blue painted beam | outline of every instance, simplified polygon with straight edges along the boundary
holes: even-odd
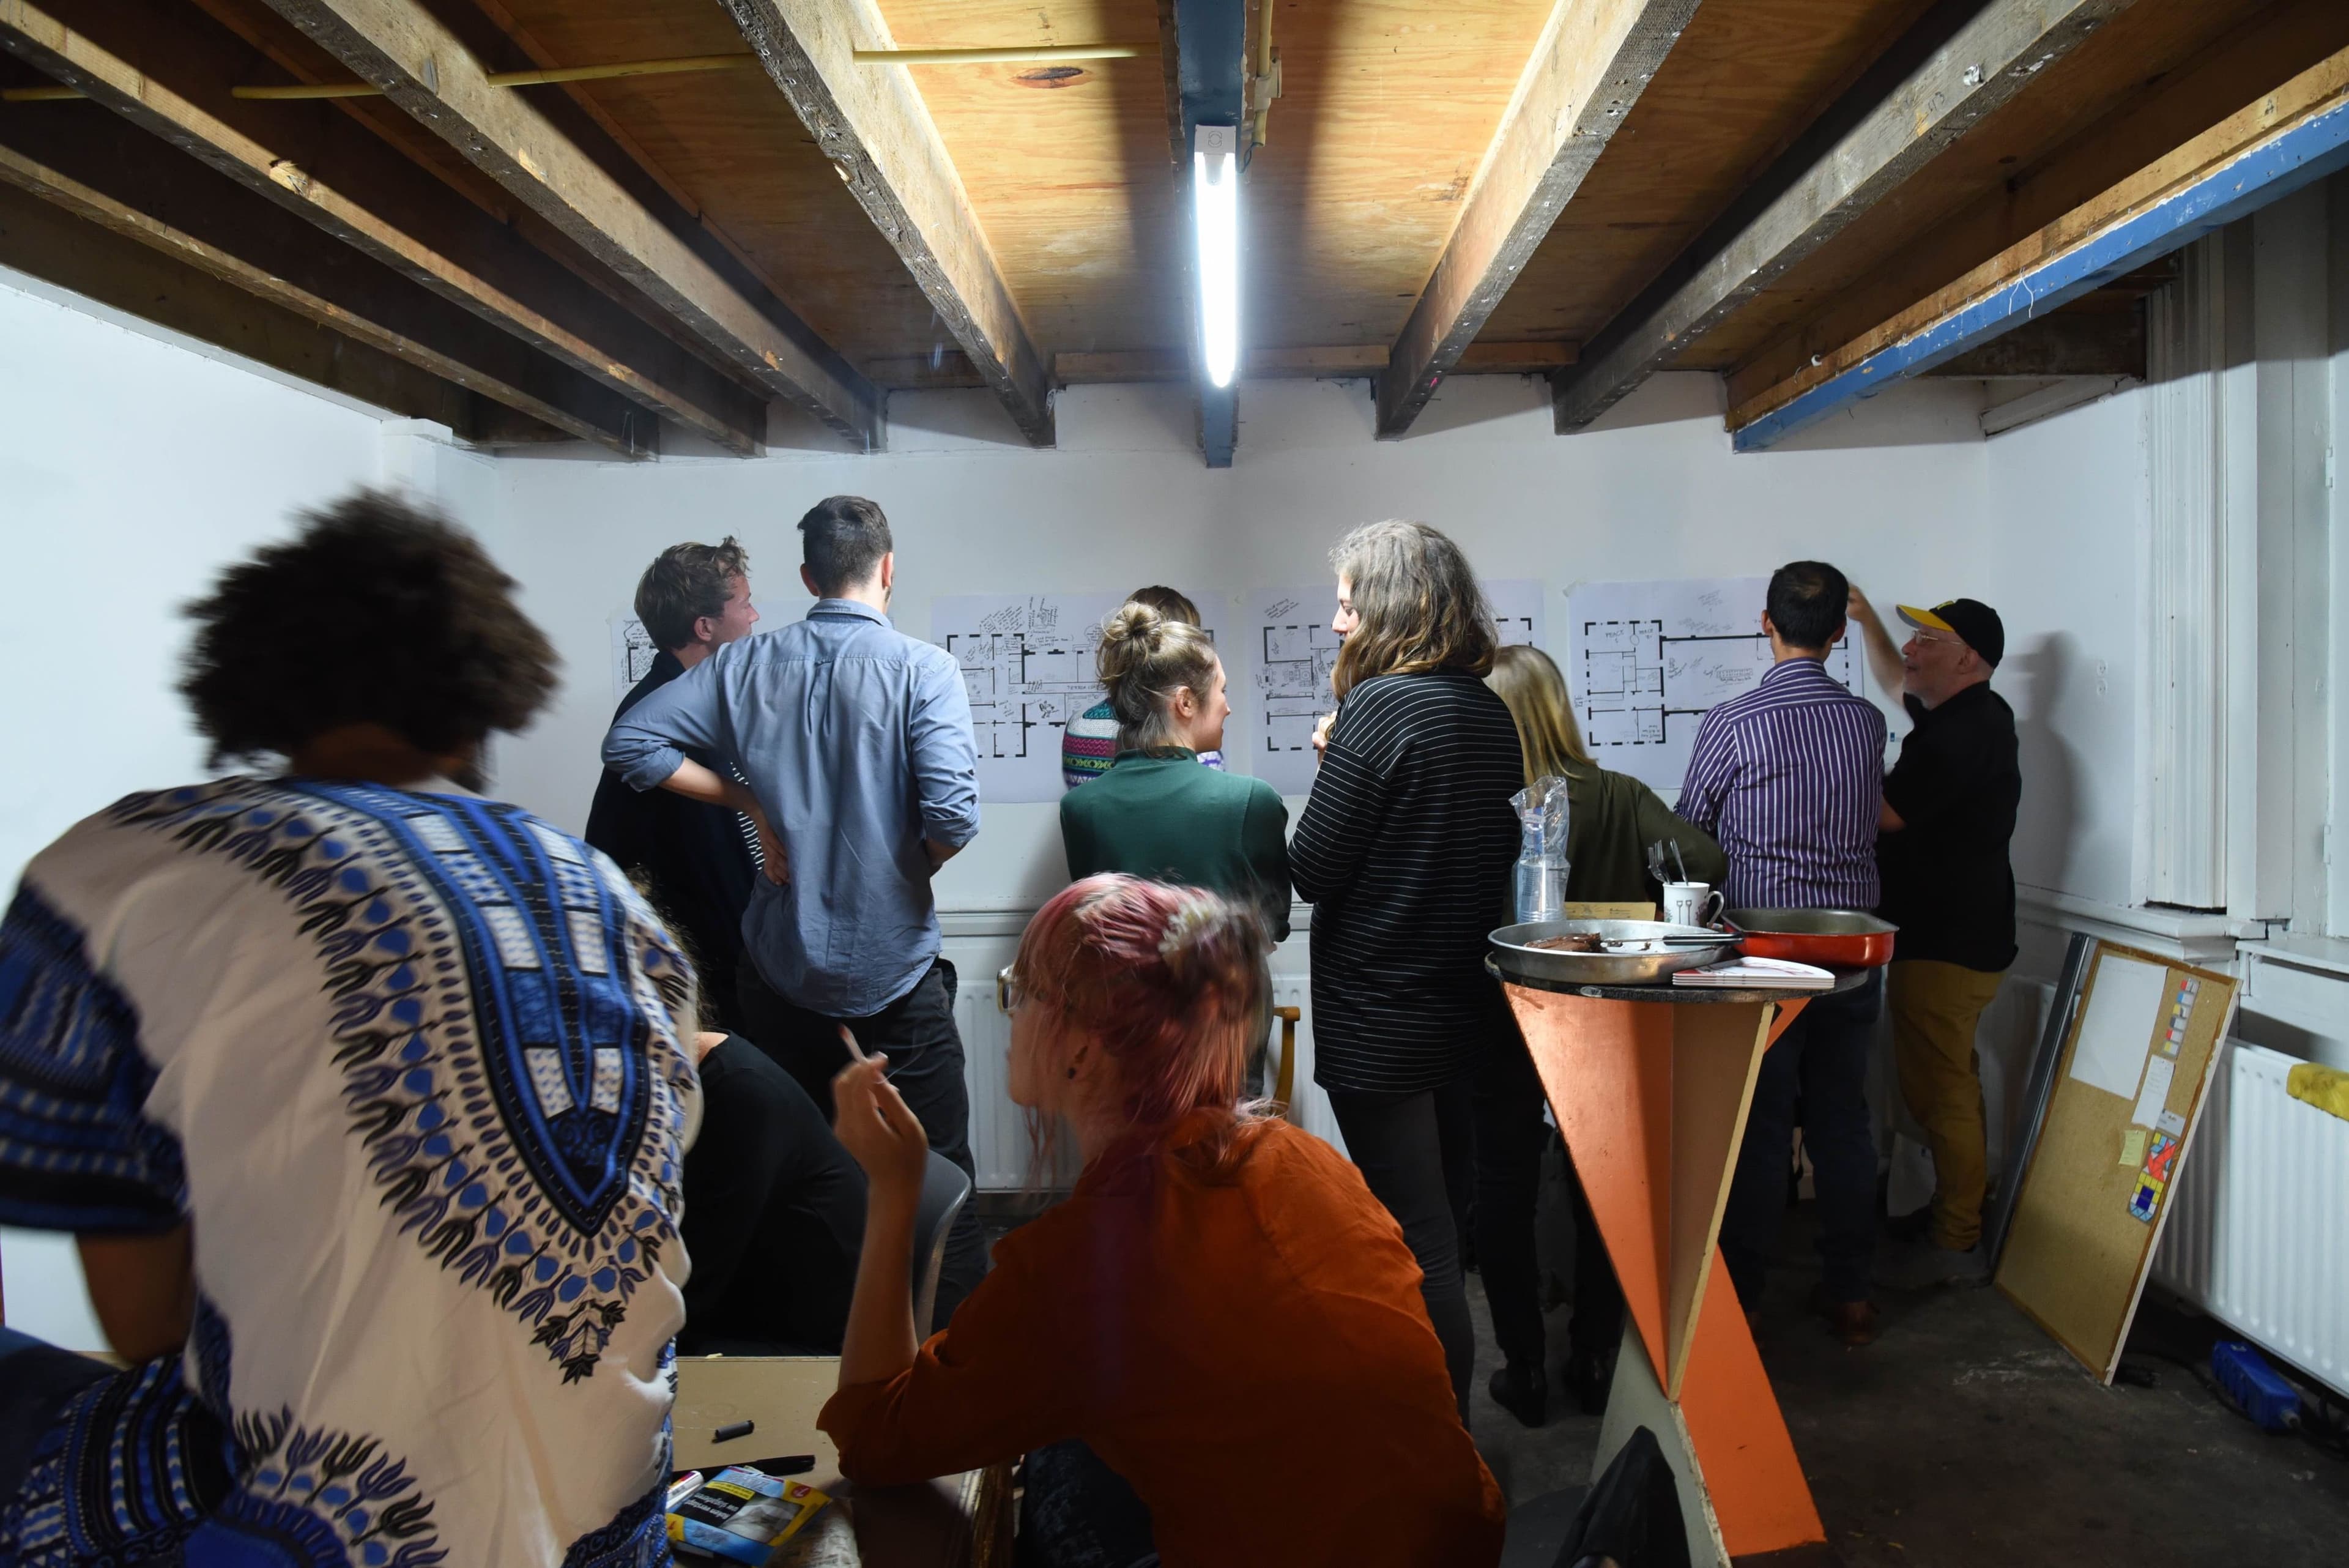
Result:
[[[2303,119],[2146,211],[2030,269],[1997,290],[1951,313],[1924,329],[1882,349],[1733,433],[1734,452],[1765,451],[1805,426],[1952,358],[2161,257],[2349,165],[2349,101]]]
[[[1200,124],[1239,126],[1244,117],[1246,37],[1244,0],[1174,0],[1177,48],[1177,83],[1181,114],[1180,178],[1186,193],[1191,186],[1190,161],[1195,130]],[[1202,369],[1204,358],[1196,346],[1198,311],[1196,264],[1187,269],[1195,294],[1187,308],[1194,326],[1195,372],[1199,397],[1201,445],[1208,468],[1230,467],[1237,441],[1237,385],[1217,389],[1208,382]],[[1247,223],[1245,185],[1242,189],[1242,232],[1244,244]]]

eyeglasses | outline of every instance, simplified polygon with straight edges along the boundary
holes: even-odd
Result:
[[[1014,966],[1007,965],[999,971],[997,977],[996,998],[999,1011],[1008,1016],[1013,1013],[1025,999],[1023,990],[1015,977]]]

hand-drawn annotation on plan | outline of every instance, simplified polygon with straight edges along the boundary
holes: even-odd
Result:
[[[1245,735],[1247,771],[1273,784],[1284,795],[1309,794],[1317,763],[1310,741],[1320,718],[1337,708],[1330,676],[1342,641],[1330,628],[1335,606],[1334,586],[1327,582],[1305,587],[1258,589],[1248,595],[1247,615],[1253,635],[1255,701],[1245,716],[1236,711],[1226,742],[1227,756],[1238,753]],[[1542,586],[1534,580],[1512,579],[1482,583],[1502,643],[1540,645],[1543,632]]]
[[[971,707],[981,800],[1005,802],[1057,802],[1063,791],[1060,752],[1066,722],[1103,699],[1096,670],[1101,623],[1124,602],[1116,594],[960,595],[935,599],[931,609],[931,640],[947,649],[960,667]],[[1213,597],[1196,596],[1211,639],[1217,616]]]
[[[634,686],[648,673],[657,652],[641,620],[636,618],[632,609],[621,609],[610,618],[612,669],[615,703],[624,700]]]
[[[1565,671],[1586,742],[1600,765],[1631,774],[1669,795],[1683,782],[1692,743],[1704,714],[1721,702],[1752,689],[1773,665],[1769,642],[1758,626],[1768,583],[1766,577],[1583,584],[1569,593],[1570,643]],[[1831,651],[1826,668],[1845,686],[1864,695],[1860,660],[1847,637]]]

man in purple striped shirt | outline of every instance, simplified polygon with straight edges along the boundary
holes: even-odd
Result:
[[[1795,562],[1773,574],[1762,620],[1775,662],[1754,690],[1712,709],[1700,726],[1678,808],[1682,816],[1716,836],[1728,857],[1724,900],[1730,908],[1837,908],[1867,911],[1879,901],[1875,843],[1881,805],[1886,722],[1879,710],[1828,676],[1823,660],[1844,634],[1848,587],[1843,573],[1822,562]],[[1875,1237],[1877,1156],[1865,1086],[1880,988],[1874,973],[1858,991],[1812,1001],[1764,1057],[1722,1231],[1721,1245],[1742,1303],[1754,1310],[1784,1215],[1795,1106],[1800,1102],[1818,1200],[1822,1278],[1813,1303],[1847,1344],[1865,1344],[1874,1336],[1877,1311],[1868,1298]]]

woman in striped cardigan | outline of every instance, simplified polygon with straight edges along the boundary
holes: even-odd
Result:
[[[1316,737],[1320,769],[1289,850],[1297,893],[1313,905],[1311,958],[1316,1080],[1329,1094],[1350,1156],[1401,1227],[1423,1272],[1423,1295],[1465,1416],[1475,1337],[1463,1282],[1460,1235],[1474,1179],[1478,1066],[1510,1028],[1501,991],[1482,968],[1489,931],[1509,920],[1508,894],[1520,831],[1509,800],[1524,781],[1518,732],[1505,702],[1485,685],[1497,638],[1467,559],[1452,541],[1423,523],[1383,522],[1354,529],[1333,552],[1339,605],[1332,628],[1346,639],[1332,673],[1339,711]]]

